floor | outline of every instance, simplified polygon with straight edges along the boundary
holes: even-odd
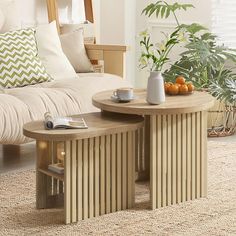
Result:
[[[205,236],[236,235],[236,157],[235,141],[231,142],[219,142],[216,140],[208,143],[208,155],[209,159],[208,180],[208,197],[173,205],[154,210],[150,210],[149,193],[149,186],[148,182],[140,182],[136,184],[136,203],[134,208],[127,210],[101,216],[79,222],[75,224],[65,225],[63,223],[64,216],[63,209],[57,209],[37,210],[35,207],[35,170],[21,171],[13,173],[0,175],[0,235],[4,236],[33,235],[37,236],[47,235],[51,236],[58,235],[115,235],[119,236],[138,235],[152,236],[150,235],[197,236]]]
[[[6,146],[0,145],[0,174],[7,173],[15,172],[17,171],[28,170],[34,168],[35,164],[36,156],[35,147],[35,143],[29,143],[31,144],[26,144],[18,146],[11,146],[13,145]]]
[[[4,173],[8,173],[25,170],[29,170],[33,168],[34,168],[35,164],[36,155],[35,148],[35,143],[29,143],[31,144],[27,144],[19,146],[4,146],[0,145],[0,174]],[[236,133],[235,135],[226,137],[216,138],[209,138],[209,140],[221,142],[236,142]],[[5,155],[2,154],[5,153]]]

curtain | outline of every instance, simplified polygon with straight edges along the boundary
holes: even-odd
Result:
[[[236,0],[212,0],[212,30],[219,38],[219,43],[223,43],[226,46],[236,49]]]

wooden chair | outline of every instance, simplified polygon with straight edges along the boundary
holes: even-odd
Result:
[[[88,44],[86,45],[85,45],[89,59],[92,61],[103,61],[104,65],[104,72],[117,75],[123,78],[124,78],[125,74],[125,53],[128,49],[127,46],[115,45],[106,45],[92,44]],[[60,33],[60,27],[58,11],[58,7],[57,0],[47,0],[48,17],[49,21],[49,22],[56,21],[57,25],[58,32]],[[93,12],[92,5],[92,0],[84,0],[85,8],[85,13],[86,19],[90,21],[90,22],[94,22]]]

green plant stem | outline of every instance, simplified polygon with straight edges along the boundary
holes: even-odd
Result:
[[[172,49],[176,44],[174,44],[170,46],[166,51],[164,55],[164,58],[167,57]]]
[[[175,19],[178,26],[179,28],[180,24],[176,15],[174,11],[172,11]]]
[[[180,26],[180,24],[178,20],[177,15],[176,15],[174,10],[171,10],[173,14],[175,19],[178,26]],[[164,1],[164,4],[169,7],[170,5]]]
[[[224,65],[222,65],[220,69],[219,74],[217,80],[218,82],[220,80],[222,73],[222,72],[224,69]]]

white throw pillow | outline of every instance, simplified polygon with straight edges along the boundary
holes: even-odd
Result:
[[[84,45],[83,29],[78,29],[78,30],[65,34],[61,35],[60,37],[62,48],[65,54],[74,68],[77,73],[93,72],[93,67],[87,55]]]
[[[78,24],[72,23],[62,24],[60,29],[61,29],[60,33],[62,34],[66,34],[77,30],[82,28],[83,30],[84,43],[93,44],[95,43],[95,27],[94,23],[90,23],[89,21],[85,21],[84,23]]]
[[[49,24],[38,26],[36,29],[36,39],[38,47],[38,53],[40,58],[48,73],[53,79],[58,80],[63,79],[76,78],[76,74],[72,66],[67,58],[63,52],[58,34],[55,20],[54,22],[53,22]]]
[[[0,0],[0,33],[4,33],[8,31],[10,31],[17,30],[21,28],[21,24],[19,15],[17,9],[16,2],[13,0]]]

